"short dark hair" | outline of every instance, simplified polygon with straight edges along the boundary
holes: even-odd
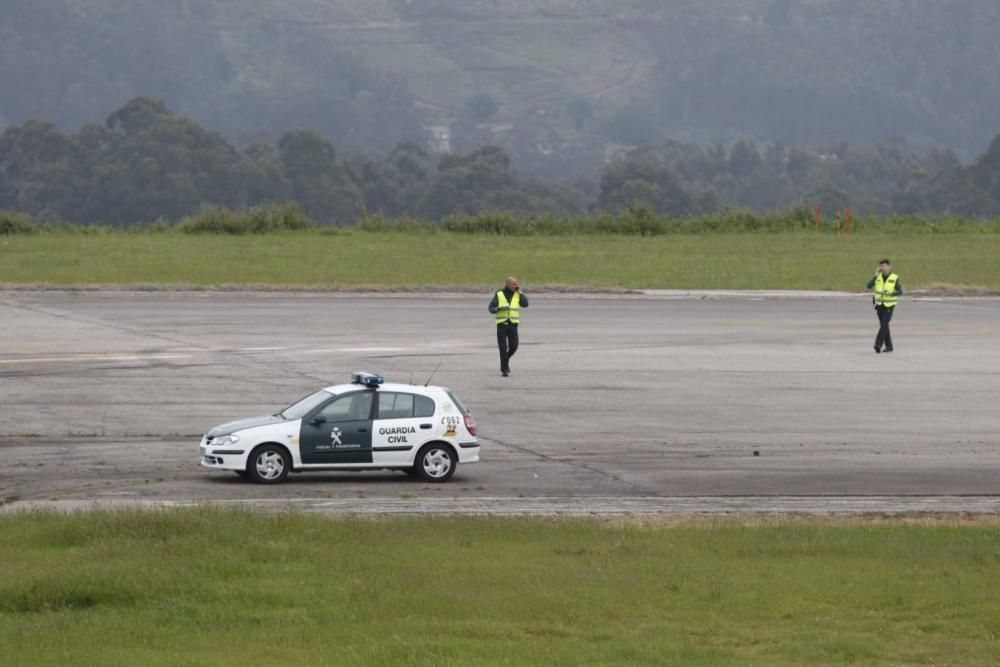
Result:
[[[880,265],[882,264],[891,265],[891,263],[889,259],[887,258],[883,258],[885,259],[881,259],[879,263]]]

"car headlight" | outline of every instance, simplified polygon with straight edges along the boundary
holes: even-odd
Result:
[[[213,446],[225,446],[235,444],[239,442],[240,440],[239,436],[232,434],[228,435],[218,436],[212,439],[210,443]]]

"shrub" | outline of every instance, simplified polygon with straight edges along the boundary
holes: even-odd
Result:
[[[165,233],[173,230],[173,225],[165,219],[161,217],[156,220],[141,227],[140,230],[146,233]]]
[[[177,228],[186,233],[239,234],[257,234],[287,231],[301,231],[314,229],[315,225],[302,211],[296,203],[258,205],[242,211],[234,211],[218,206],[205,206],[196,214],[184,217]]]
[[[356,225],[356,229],[363,232],[384,232],[389,231],[403,233],[427,233],[437,231],[438,227],[430,223],[407,216],[394,220],[388,218],[380,214],[375,215],[367,215]]]
[[[186,233],[240,234],[249,233],[249,227],[245,218],[234,212],[219,206],[203,206],[198,213],[184,217],[178,226],[179,230]]]
[[[359,231],[412,233],[445,230],[456,233],[507,236],[563,236],[589,234],[656,236],[674,233],[702,234],[735,232],[752,233],[775,233],[815,229],[814,211],[803,206],[760,214],[746,208],[731,208],[710,214],[672,218],[661,215],[645,205],[635,205],[617,214],[603,213],[589,216],[525,215],[502,211],[487,211],[474,214],[459,213],[447,216],[439,223],[423,222],[408,218],[393,220],[381,215],[367,216],[356,226]],[[1000,220],[984,220],[950,216],[931,218],[905,215],[894,215],[881,218],[852,217],[852,231],[868,230],[909,234],[971,233],[1000,233]],[[830,229],[828,224],[823,230],[829,234]]]
[[[590,231],[587,227],[585,218],[570,219],[563,217],[549,214],[541,216],[533,220],[533,229],[535,233],[543,235],[557,236],[570,235],[578,233],[584,233]]]
[[[409,217],[404,217],[396,221],[395,227],[396,231],[404,233],[425,233],[437,231],[437,227],[422,221]]]
[[[394,222],[382,215],[365,215],[356,225],[357,229],[364,232],[376,232],[393,231],[395,227]]]
[[[442,227],[449,231],[474,234],[481,233],[505,236],[513,236],[526,235],[533,232],[533,225],[530,218],[503,211],[489,211],[471,215],[463,213],[448,215],[442,222]]]
[[[647,236],[664,235],[669,229],[668,223],[664,218],[660,218],[649,208],[643,205],[629,206],[626,211],[619,215],[614,225],[618,234]]]
[[[581,234],[598,234],[656,236],[672,233],[753,232],[766,231],[773,232],[812,229],[814,224],[813,213],[807,208],[803,207],[758,214],[749,209],[733,208],[707,215],[672,218],[661,215],[645,205],[634,205],[617,214],[601,213],[593,216],[525,215],[502,211],[487,211],[474,214],[459,213],[447,216],[438,224],[421,222],[408,218],[393,220],[381,215],[367,216],[357,225],[359,230],[367,232],[413,232],[442,229],[455,233],[507,236],[525,236],[530,235],[563,236]],[[955,230],[953,219],[949,219],[948,231]],[[934,229],[945,229],[943,225]]]
[[[278,204],[270,204],[250,208],[246,213],[251,233],[267,233],[285,231],[304,231],[314,229],[316,225],[302,210],[298,203],[292,202]]]
[[[38,227],[27,214],[12,211],[0,210],[0,235],[33,234],[39,231]]]

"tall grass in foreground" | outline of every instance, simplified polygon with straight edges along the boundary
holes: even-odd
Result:
[[[525,665],[633,664],[774,665],[843,664],[995,664],[1000,626],[996,600],[1000,598],[1000,528],[996,525],[832,525],[797,523],[749,526],[707,522],[667,528],[577,521],[484,519],[333,519],[295,514],[265,515],[204,509],[147,513],[25,514],[0,516],[0,633],[4,665],[164,664]]]

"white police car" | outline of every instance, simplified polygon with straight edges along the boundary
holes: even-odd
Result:
[[[358,372],[352,374],[352,383],[328,387],[307,396],[275,415],[227,423],[209,430],[200,442],[200,463],[207,468],[233,471],[256,482],[272,484],[282,482],[290,472],[317,470],[400,470],[430,482],[445,482],[452,476],[458,464],[478,462],[480,449],[474,418],[455,394],[443,387],[385,384],[381,376]]]

